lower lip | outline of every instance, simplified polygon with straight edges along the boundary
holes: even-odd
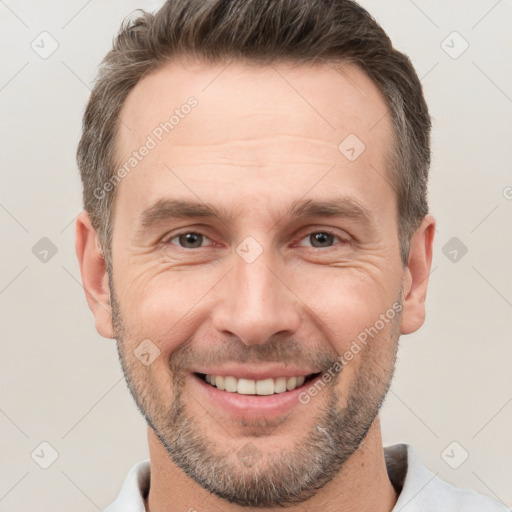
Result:
[[[317,376],[312,379],[308,380],[301,386],[293,390],[271,395],[244,395],[233,392],[229,392],[221,390],[211,385],[195,374],[191,374],[194,386],[198,387],[205,396],[207,401],[224,410],[231,416],[237,417],[241,419],[270,419],[281,416],[289,412],[297,405],[302,405],[298,399],[300,394],[316,382],[321,376]]]

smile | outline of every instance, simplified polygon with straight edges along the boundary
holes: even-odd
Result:
[[[206,374],[197,374],[207,383],[219,390],[242,395],[256,395],[265,396],[292,391],[304,385],[304,383],[316,377],[320,373],[310,374],[310,375],[286,377],[267,378],[260,380],[256,380],[244,378],[238,378],[231,376],[225,376]]]

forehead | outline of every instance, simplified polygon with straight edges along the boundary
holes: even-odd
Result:
[[[240,197],[265,191],[276,186],[291,194],[304,191],[335,165],[337,171],[322,179],[325,190],[345,182],[349,188],[373,188],[379,195],[385,187],[392,194],[387,177],[387,160],[393,140],[392,126],[385,99],[370,78],[356,66],[349,64],[293,64],[284,62],[265,65],[232,61],[215,64],[186,60],[169,63],[142,79],[129,94],[121,110],[116,150],[117,168],[125,167],[124,177],[118,185],[117,196],[123,196],[132,209],[157,200],[164,194],[171,195],[177,184],[187,195],[201,189],[202,194],[211,194],[210,199],[220,199],[219,189],[237,191]],[[141,151],[144,145],[150,149]]]
[[[381,131],[389,127],[389,119],[381,119],[388,112],[385,99],[371,79],[355,65],[346,63],[295,64],[286,62],[264,65],[256,63],[232,61],[215,64],[181,59],[164,65],[139,81],[125,101],[120,113],[121,122],[119,132],[120,152],[131,147],[142,133],[150,133],[155,126],[166,120],[191,97],[195,97],[200,105],[201,122],[205,130],[214,127],[217,137],[210,137],[212,142],[229,139],[230,133],[223,132],[220,127],[229,128],[229,120],[235,121],[239,118],[256,112],[272,121],[279,115],[293,115],[308,121],[309,130],[303,125],[296,125],[298,133],[321,131],[332,135],[334,143],[347,130],[360,130],[361,138],[378,123]],[[186,130],[190,123],[182,123],[180,134],[194,140],[195,127]],[[256,123],[245,123],[244,133],[249,133]],[[210,114],[218,115],[215,119]]]

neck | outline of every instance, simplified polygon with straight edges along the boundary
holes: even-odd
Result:
[[[360,447],[347,461],[340,472],[326,485],[307,501],[296,506],[287,507],[288,512],[301,512],[305,510],[321,510],[325,512],[339,512],[357,510],[371,510],[375,512],[390,512],[396,503],[397,495],[388,477],[384,456],[379,418],[376,418]],[[247,508],[232,504],[211,494],[186,475],[183,471],[174,464],[151,428],[147,427],[151,465],[151,480],[150,491],[145,503],[147,512],[171,512],[181,510],[200,510],[205,512],[221,510],[225,512],[246,512]],[[282,507],[261,509],[268,512],[278,511],[282,512]]]

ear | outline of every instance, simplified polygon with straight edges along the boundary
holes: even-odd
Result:
[[[434,234],[436,222],[433,216],[428,213],[424,218],[415,233],[411,238],[408,265],[405,271],[403,290],[403,307],[401,321],[401,334],[409,334],[414,332],[419,329],[424,322],[425,318],[425,302],[432,260]]]
[[[112,323],[112,314],[110,303],[110,293],[108,276],[105,261],[98,240],[99,238],[86,211],[81,212],[76,221],[75,240],[75,247],[80,269],[82,281],[89,307],[94,315],[96,328],[99,334],[106,338],[114,338],[114,331]]]

